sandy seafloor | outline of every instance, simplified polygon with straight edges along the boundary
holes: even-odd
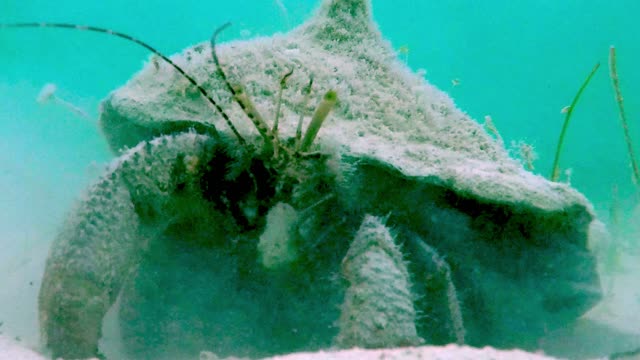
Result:
[[[548,176],[563,115],[560,110],[567,105],[591,67],[597,62],[603,64],[575,110],[562,157],[562,168],[571,170],[571,183],[593,202],[599,215],[615,236],[613,248],[605,243],[598,248],[601,256],[605,301],[590,312],[576,327],[553,334],[543,343],[549,353],[578,358],[620,351],[640,344],[640,207],[608,76],[607,61],[608,47],[613,44],[618,48],[618,67],[634,149],[640,150],[640,70],[635,66],[640,60],[640,28],[634,24],[640,11],[640,2],[627,0],[534,1],[474,0],[429,1],[425,0],[373,0],[375,19],[409,67],[426,72],[425,78],[451,94],[458,105],[479,121],[490,114],[507,143],[523,141],[533,145],[538,155],[534,172]],[[37,343],[36,297],[48,247],[72,203],[86,185],[96,178],[111,156],[94,122],[86,121],[53,104],[40,105],[34,101],[44,83],[58,84],[58,94],[86,111],[92,119],[97,117],[98,101],[127,80],[149,56],[144,51],[124,42],[97,35],[38,29],[34,30],[0,30],[0,205],[0,333],[30,347]],[[114,28],[140,37],[169,54],[207,38],[215,26],[230,20],[235,22],[226,39],[251,37],[286,30],[300,23],[315,8],[316,0],[240,0],[225,3],[188,0],[183,2],[114,0],[109,2],[87,1],[7,0],[0,2],[0,22],[27,21],[66,21]]]

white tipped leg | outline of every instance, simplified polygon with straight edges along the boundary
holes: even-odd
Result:
[[[336,339],[336,344],[342,348],[359,347],[374,348],[420,345],[424,341],[418,337],[415,326],[416,314],[413,304],[408,270],[389,230],[380,219],[372,216],[366,216],[347,254],[342,263],[342,274],[349,283],[339,320],[340,332]]]
[[[450,265],[437,253],[437,251],[428,245],[421,239],[419,239],[418,245],[423,252],[434,266],[438,275],[443,277],[446,284],[446,294],[450,319],[453,335],[455,338],[457,344],[465,344],[465,330],[461,308],[456,289],[452,277]]]
[[[298,213],[291,205],[280,202],[270,209],[267,215],[265,229],[260,237],[258,245],[258,250],[262,264],[266,269],[276,269],[291,263],[296,260],[298,256],[294,236],[295,226],[298,220]]]

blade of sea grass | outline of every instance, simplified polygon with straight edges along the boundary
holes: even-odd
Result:
[[[581,95],[599,67],[601,63],[597,63],[592,70],[579,89],[572,101],[566,112],[564,123],[559,138],[552,169],[551,178],[552,181],[557,181],[559,177],[560,170],[559,165],[559,160],[564,140],[571,116],[576,105],[579,100]]]
[[[625,140],[628,150],[635,183],[636,186],[640,186],[640,170],[634,153],[633,146],[629,131],[627,118],[624,109],[623,97],[619,85],[619,78],[617,72],[615,47],[611,45],[609,56],[610,75],[615,94],[616,101],[618,105],[619,115],[623,129]]]

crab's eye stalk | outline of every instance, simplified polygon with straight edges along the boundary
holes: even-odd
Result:
[[[301,152],[307,151],[312,144],[318,132],[329,113],[335,105],[337,101],[337,92],[333,90],[329,90],[324,96],[322,101],[318,106],[307,129],[299,148]]]

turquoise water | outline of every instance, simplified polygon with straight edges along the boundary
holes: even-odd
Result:
[[[451,0],[447,1],[407,0],[373,0],[374,17],[385,35],[413,70],[426,69],[426,79],[450,94],[458,106],[480,122],[489,114],[507,143],[522,140],[534,146],[539,157],[533,171],[548,177],[564,115],[560,110],[568,105],[585,77],[598,61],[602,65],[573,114],[560,165],[572,169],[571,183],[592,201],[603,220],[609,222],[613,187],[617,188],[623,223],[635,225],[630,211],[639,204],[608,72],[608,46],[615,45],[618,52],[618,69],[635,152],[640,151],[640,68],[640,29],[637,25],[640,2],[628,0],[500,1]],[[9,251],[0,251],[1,270],[10,274],[0,285],[13,285],[38,276],[46,246],[75,198],[112,156],[95,125],[51,104],[40,105],[34,100],[45,83],[56,83],[60,95],[97,118],[99,100],[128,80],[149,56],[145,50],[124,41],[99,34],[50,29],[0,30],[0,201],[0,244]],[[225,40],[271,34],[292,28],[311,14],[318,1],[306,0],[259,1],[237,0],[232,2],[187,0],[179,2],[153,1],[28,1],[5,0],[0,5],[0,22],[35,21],[80,23],[112,28],[141,38],[168,55],[208,38],[215,27],[230,20],[235,24],[225,35]],[[19,310],[4,326],[34,342],[35,316],[29,308],[34,302],[35,286],[17,287],[16,293],[3,296],[0,305],[19,303]]]

